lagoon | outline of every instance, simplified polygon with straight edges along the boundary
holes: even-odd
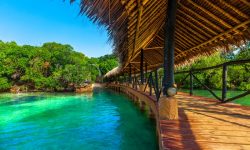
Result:
[[[68,149],[75,150],[79,149],[90,150],[120,150],[136,150],[140,149],[147,150],[151,150],[158,149],[158,143],[156,133],[156,128],[155,121],[148,118],[146,113],[144,113],[137,108],[133,102],[128,99],[125,95],[119,94],[109,90],[103,89],[96,89],[92,95],[80,94],[82,95],[72,94],[58,94],[40,93],[18,94],[0,94],[0,149],[39,149],[43,150],[50,149]]]

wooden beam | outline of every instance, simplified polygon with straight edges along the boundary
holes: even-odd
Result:
[[[176,38],[177,36],[179,40],[180,39],[182,43],[183,43],[189,47],[195,46],[193,45],[196,43],[194,43],[185,36],[180,33],[179,31],[175,31]]]
[[[125,7],[126,10],[129,15],[130,13],[134,8],[135,6],[136,8],[136,3],[135,5],[134,1],[127,1],[127,4],[126,1],[122,0],[121,1],[121,2]]]
[[[147,64],[152,65],[151,61],[149,60],[145,57],[143,58],[149,63]]]
[[[149,72],[156,68],[162,67],[162,64],[164,63],[159,63],[155,64],[151,65],[153,64],[149,65],[147,65],[147,71]],[[125,68],[123,69],[125,69],[129,68],[127,67]],[[137,70],[139,71],[138,68]]]
[[[137,47],[136,48],[137,42],[137,40],[139,36],[139,32],[141,23],[141,19],[143,8],[143,6],[141,6],[141,0],[137,0],[138,11],[138,15],[136,29],[134,43],[133,52],[132,50],[132,55],[130,56],[130,60],[132,58]]]
[[[163,49],[163,47],[147,47],[149,48],[144,48],[144,50],[150,50]]]
[[[144,64],[143,66],[144,60],[144,52],[142,48],[141,50],[141,56],[140,69],[141,85],[142,84],[144,84]]]
[[[202,23],[196,19],[194,19],[194,17],[189,15],[181,10],[178,10],[178,12],[182,13],[184,15],[190,20],[191,20],[202,27],[207,30],[211,33],[215,35],[219,34],[218,33],[206,26],[207,25]],[[201,28],[200,30],[202,30]]]
[[[181,27],[176,30],[180,30],[183,34],[190,35],[190,34],[189,30],[188,32],[186,28],[181,28]],[[190,37],[192,38],[197,42],[195,43],[200,43],[205,42],[198,37],[196,36],[192,36],[194,37]]]
[[[141,45],[145,45],[141,47],[144,48],[155,38],[156,35],[157,37],[157,34],[164,25],[164,23],[160,23],[158,28],[157,26],[154,28],[158,29],[156,31],[149,35],[147,37],[144,41],[145,42],[140,43]],[[133,56],[132,57],[130,60],[131,61],[137,57],[140,53],[138,52]],[[161,16],[165,14],[163,14],[156,13],[157,17],[154,18],[156,18]],[[151,22],[154,20],[152,19],[149,21]],[[126,67],[128,64],[127,62]],[[160,7],[159,5],[158,7]],[[164,13],[164,11],[162,12]]]
[[[140,64],[142,62],[129,62],[132,64]],[[144,64],[146,63],[145,61]]]
[[[248,16],[240,11],[240,10],[233,6],[227,3],[227,1],[222,0],[218,1],[227,7],[231,10],[235,12],[239,15],[247,19],[249,19],[249,16]],[[249,6],[250,8],[250,5]]]
[[[218,11],[227,17],[232,20],[236,23],[239,24],[240,22],[238,19],[232,16],[227,12],[222,9],[214,4],[208,1],[205,1],[210,5],[214,8],[214,9]]]
[[[157,32],[158,34],[160,30],[164,25],[164,23],[161,24],[161,25],[156,32],[155,32],[149,36],[147,37],[151,40],[144,40],[147,41],[147,42],[143,48],[144,48],[149,45],[152,40],[157,36]],[[133,61],[140,53],[139,52],[135,54],[130,60],[131,61]],[[126,66],[130,63],[128,61],[125,66]],[[143,43],[142,45],[144,45]]]
[[[232,28],[233,27],[222,19],[218,17],[209,11],[199,5],[191,0],[188,0],[189,4],[190,3],[201,10],[207,14],[211,17],[218,21],[220,23],[228,28]]]
[[[179,52],[177,53],[183,52],[181,50],[176,47],[175,46],[175,50]]]
[[[129,83],[133,82],[132,81],[132,67],[130,63],[129,65]]]
[[[202,39],[203,40],[207,40],[207,37],[204,36],[199,33],[195,30],[187,26],[182,22],[178,20],[177,19],[177,23],[183,27],[181,28],[185,28],[190,31],[195,35]]]
[[[177,36],[175,39],[176,44],[174,45],[179,46],[183,49],[188,49],[188,46],[183,43],[182,39],[181,39]]]
[[[249,7],[250,7],[250,3],[249,0],[240,0],[247,5]]]
[[[195,12],[191,9],[187,7],[179,2],[179,5],[183,6],[181,8],[187,11],[193,15],[194,16],[195,16],[206,23],[207,24],[211,26],[220,32],[223,32],[224,30],[222,28],[215,24],[211,22],[211,21],[204,17],[200,15],[196,12]]]
[[[194,29],[196,30],[194,31],[199,31],[199,33],[203,33],[201,34],[206,35],[204,36],[210,38],[214,35],[210,35],[210,34],[206,32],[198,26],[199,25],[201,24],[196,25],[198,24],[195,24],[189,21],[190,20],[182,17],[183,16],[178,15],[178,20],[182,20],[186,25],[186,26],[190,26]],[[216,33],[215,35],[217,35]]]
[[[140,69],[136,68],[138,67],[133,64],[130,65],[134,66],[132,67],[138,71],[140,71]]]
[[[182,52],[182,53],[186,53],[192,51],[192,50],[201,48],[201,47],[206,45],[213,41],[217,40],[216,39],[221,37],[235,30],[236,29],[237,29],[250,23],[250,20],[248,20],[244,22],[226,31],[225,32],[218,35],[208,40],[207,41],[196,46]],[[179,57],[180,54],[176,56],[177,57]]]
[[[161,56],[163,57],[163,53],[162,55],[157,49],[156,52],[157,53]]]
[[[158,38],[164,42],[164,39],[158,35],[156,37]],[[163,48],[164,48],[164,47],[163,46]]]

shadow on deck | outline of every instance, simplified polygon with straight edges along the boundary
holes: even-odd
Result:
[[[223,104],[218,104],[215,100],[202,97],[194,96],[189,96],[184,93],[180,93],[176,96],[179,102],[179,120],[175,121],[161,121],[164,137],[163,142],[166,149],[183,149],[187,150],[204,149],[220,149],[227,150],[250,149],[250,108],[231,103]]]

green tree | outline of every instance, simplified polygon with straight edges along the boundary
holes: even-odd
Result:
[[[56,91],[67,89],[68,87],[77,86],[82,84],[86,81],[95,81],[96,77],[99,76],[99,70],[101,70],[101,74],[103,75],[118,65],[118,61],[114,55],[106,55],[102,57],[98,58],[88,58],[83,53],[77,52],[69,45],[65,45],[58,43],[52,42],[48,43],[44,43],[41,47],[26,45],[22,46],[17,45],[15,42],[4,42],[0,41],[0,84],[0,90],[7,90],[15,85],[28,87],[30,89]]]

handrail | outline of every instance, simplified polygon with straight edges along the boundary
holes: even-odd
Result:
[[[250,90],[247,91],[243,93],[228,99],[223,102],[229,102],[237,99],[245,96],[250,94]]]
[[[249,94],[250,94],[250,90],[247,91],[243,93],[228,99],[226,98],[227,88],[227,66],[237,64],[241,64],[250,63],[250,59],[247,59],[243,60],[238,60],[226,62],[215,66],[208,67],[196,69],[191,69],[187,71],[182,71],[174,73],[177,74],[183,74],[188,73],[181,81],[182,84],[190,75],[190,95],[192,95],[193,91],[193,78],[196,80],[217,99],[222,102],[229,102],[234,100],[245,96]],[[219,68],[222,67],[222,96],[221,98],[214,93],[211,89],[200,81],[194,74],[200,71],[205,71],[211,69]]]
[[[221,101],[224,101],[211,90],[213,89],[211,89],[201,82],[195,75],[191,73],[192,76],[204,87],[217,99]]]
[[[225,65],[230,65],[239,64],[250,63],[250,59],[247,59],[243,60],[238,60],[226,62],[221,64],[209,67],[195,69],[191,69],[192,72],[196,72],[208,70],[222,67]],[[181,71],[174,73],[177,74],[188,73],[191,71],[189,70],[187,71]]]
[[[247,59],[243,60],[238,60],[226,62],[221,64],[209,67],[195,69],[191,69],[187,71],[183,71],[175,72],[175,74],[185,74],[187,73],[181,81],[182,84],[189,76],[190,78],[190,95],[194,94],[193,93],[193,79],[195,79],[197,81],[207,90],[218,100],[222,102],[229,102],[247,95],[250,94],[250,90],[238,95],[231,98],[227,98],[226,96],[227,90],[227,66],[237,64],[241,64],[250,63],[250,59]],[[211,69],[219,68],[222,67],[222,97],[217,96],[209,87],[201,82],[194,74],[200,72],[198,71],[203,71]],[[152,90],[153,88],[157,101],[158,101],[162,92],[162,88],[158,83],[159,81],[157,69],[156,70],[149,72],[149,76],[148,76],[146,81],[146,85],[143,90],[145,92],[148,86],[149,86],[150,89],[149,94],[152,95]],[[140,85],[136,75],[135,75],[132,82],[133,88],[137,89],[137,85]],[[154,77],[153,74],[152,74],[154,71]],[[148,73],[147,71],[146,74]]]

